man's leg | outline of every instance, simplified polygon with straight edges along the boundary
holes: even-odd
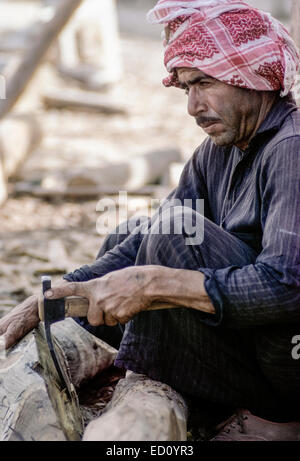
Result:
[[[240,331],[227,329],[221,326],[216,327],[204,324],[202,312],[185,308],[160,311],[142,312],[127,324],[116,362],[117,366],[147,375],[151,378],[165,382],[184,394],[227,407],[237,407],[246,408],[258,415],[271,418],[284,411],[286,402],[280,402],[280,394],[265,377],[257,359],[254,332],[246,330]],[[136,260],[136,265],[161,265],[176,268],[196,270],[200,267],[222,268],[231,265],[243,266],[255,262],[256,253],[243,242],[223,230],[206,219],[204,239],[202,245],[192,246],[186,245],[186,236],[183,229],[181,234],[166,235],[155,231],[159,221],[152,223],[152,233],[145,235],[142,240]],[[178,220],[182,220],[182,214],[179,209],[172,218],[178,230]],[[187,213],[195,214],[193,210],[187,208]]]
[[[141,223],[142,219],[144,223],[148,218],[143,217],[139,219],[134,218],[122,223],[112,232],[106,236],[96,257],[96,260],[99,260],[107,252],[113,249],[117,245],[121,244],[126,238],[129,234],[129,229],[131,229],[135,226],[138,227]],[[119,325],[111,327],[105,325],[97,326],[91,326],[88,322],[87,317],[75,319],[79,324],[91,333],[109,344],[117,349],[119,348],[122,338],[124,330],[124,325]]]

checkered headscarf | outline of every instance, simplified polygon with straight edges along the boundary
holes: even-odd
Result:
[[[153,23],[162,23],[166,25],[165,54],[165,65],[170,75],[162,82],[167,86],[178,86],[176,68],[183,67],[197,68],[206,74],[223,82],[239,87],[261,91],[275,91],[280,90],[282,97],[288,94],[294,85],[299,65],[299,56],[296,46],[284,26],[269,14],[254,8],[242,1],[234,0],[159,0],[157,4],[148,14],[148,20]]]

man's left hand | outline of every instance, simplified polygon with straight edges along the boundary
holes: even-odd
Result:
[[[100,278],[93,279],[85,282],[70,282],[63,286],[53,288],[44,295],[50,299],[54,299],[71,296],[81,296],[89,299],[89,307],[87,317],[90,324],[94,326],[105,324],[109,326],[113,326],[119,323],[124,324],[141,311],[146,310],[150,303],[145,294],[145,289],[148,277],[144,272],[141,267],[134,266],[112,272]],[[47,295],[52,292],[51,296]]]

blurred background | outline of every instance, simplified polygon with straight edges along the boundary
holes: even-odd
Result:
[[[105,233],[96,225],[99,217],[110,213],[97,205],[99,199],[109,196],[115,199],[119,212],[124,203],[119,203],[118,190],[129,192],[127,207],[128,214],[146,214],[149,200],[159,200],[175,187],[184,164],[205,136],[186,111],[186,96],[177,89],[163,87],[161,81],[166,74],[163,64],[162,27],[147,24],[146,13],[157,2],[149,0],[1,0],[0,5],[0,73],[5,79],[0,81],[0,317],[25,298],[39,289],[41,275],[47,273],[55,278],[82,265],[91,263],[97,253]],[[270,0],[249,0],[250,4],[269,11],[290,29],[291,23],[292,1]]]

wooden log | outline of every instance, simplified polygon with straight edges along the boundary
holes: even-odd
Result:
[[[176,392],[169,386],[158,381],[154,381],[143,375],[136,374],[132,372],[127,372],[126,377],[118,382],[112,399],[101,416],[88,424],[83,436],[83,441],[185,441],[187,437],[187,407],[183,397]]]
[[[51,189],[60,189],[65,190],[71,187],[89,187],[102,186],[111,187],[112,185],[119,190],[134,191],[146,185],[157,182],[163,174],[168,169],[169,163],[180,161],[180,152],[176,149],[167,149],[163,150],[154,150],[141,155],[138,155],[122,159],[118,162],[106,164],[97,168],[73,168],[69,171],[65,170],[43,177],[42,186]]]
[[[99,96],[99,93],[90,92],[79,90],[65,89],[63,90],[53,90],[42,96],[43,103],[46,109],[64,109],[80,111],[101,113],[109,115],[126,115],[126,110],[103,96]]]
[[[51,329],[55,343],[62,349],[66,357],[71,380],[75,387],[78,388],[94,377],[97,374],[111,366],[115,359],[118,351],[93,335],[83,328],[70,317],[61,322],[52,325]],[[43,325],[41,322],[39,328]]]
[[[60,32],[67,23],[75,11],[80,5],[83,0],[65,0],[62,2],[58,1],[53,9],[53,15],[46,18],[35,28],[35,36],[32,38],[30,46],[27,47],[12,74],[7,76],[6,95],[6,99],[0,100],[0,119],[4,117],[11,109],[24,91],[38,66],[41,62],[47,51]]]
[[[10,195],[15,196],[29,195],[32,196],[45,199],[67,198],[74,199],[97,199],[97,198],[109,195],[118,195],[120,190],[120,186],[103,186],[99,185],[93,186],[72,186],[64,188],[47,188],[34,185],[31,183],[18,182],[10,185],[8,189]],[[170,188],[166,186],[156,185],[152,184],[128,191],[128,195],[151,196],[158,199],[166,197],[170,192]]]
[[[48,395],[46,386],[43,379],[37,371],[38,361],[34,338],[32,333],[24,338],[16,347],[11,348],[8,352],[6,357],[0,360],[0,378],[1,382],[0,391],[0,441],[35,440],[41,441],[46,440],[61,441],[66,440],[58,419],[54,411]]]
[[[41,323],[36,331],[29,334],[19,343],[0,356],[0,441],[23,440],[49,441],[64,440],[80,440],[83,428],[83,422],[77,396],[75,389],[91,379],[98,373],[108,368],[114,361],[117,351],[96,338],[81,327],[72,319],[54,324],[51,328],[56,350],[69,385],[74,387],[71,398],[60,387],[57,375],[45,344],[43,327]]]

